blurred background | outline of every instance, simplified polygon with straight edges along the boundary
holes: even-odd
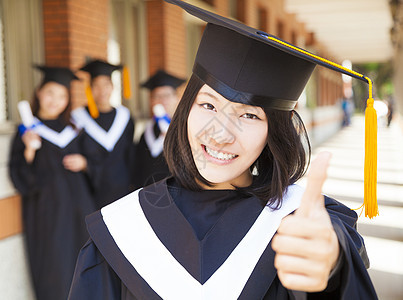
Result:
[[[16,104],[23,99],[31,100],[36,85],[41,81],[40,73],[31,68],[34,63],[78,69],[89,58],[101,58],[115,64],[122,63],[129,67],[132,92],[131,99],[122,103],[129,108],[137,123],[136,128],[141,131],[142,125],[150,116],[148,93],[138,85],[160,68],[182,78],[188,78],[205,23],[183,12],[180,8],[157,0],[0,0],[0,279],[0,299],[33,299],[24,250],[20,198],[10,183],[7,168],[10,141],[20,121]],[[373,79],[379,128],[378,198],[381,216],[369,221],[361,217],[358,225],[360,231],[366,238],[368,251],[372,265],[370,273],[381,299],[403,299],[403,141],[402,137],[403,119],[403,1],[395,0],[192,0],[188,2],[245,23],[366,75]],[[297,109],[306,125],[315,151],[326,149],[334,153],[325,192],[353,208],[361,206],[363,191],[363,147],[364,137],[363,116],[368,95],[368,85],[358,80],[343,77],[338,73],[318,66],[298,103]],[[84,83],[89,79],[78,71],[81,82],[72,82],[72,96],[75,107],[85,105]],[[121,104],[121,74],[114,74],[114,104]]]

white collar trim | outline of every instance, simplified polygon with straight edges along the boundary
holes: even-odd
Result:
[[[77,131],[73,129],[70,125],[66,126],[60,133],[52,129],[45,125],[36,118],[34,118],[35,122],[40,123],[32,129],[35,132],[44,139],[59,147],[60,148],[65,148],[77,135]]]
[[[303,192],[301,187],[292,184],[288,189],[280,209],[273,211],[269,206],[264,209],[248,232],[226,260],[204,284],[200,284],[172,255],[165,246],[158,238],[144,215],[138,199],[138,190],[115,202],[101,209],[104,222],[118,247],[135,269],[157,294],[164,299],[237,299],[241,293],[255,266],[275,233],[283,218],[299,207]]]
[[[87,133],[96,141],[103,147],[110,152],[112,151],[122,135],[130,119],[130,113],[128,109],[124,106],[120,106],[116,108],[116,115],[112,124],[112,125],[108,131],[105,131],[89,114],[83,107],[75,109],[72,113],[72,115],[75,121],[80,128],[84,128]]]
[[[146,128],[144,134],[145,140],[152,157],[157,157],[162,153],[163,149],[164,140],[164,136],[161,135],[157,138],[155,137],[153,128],[154,128],[155,121],[152,120],[147,123]]]

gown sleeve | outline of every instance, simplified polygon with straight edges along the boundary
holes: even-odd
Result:
[[[91,239],[82,248],[78,257],[70,291],[68,298],[68,300],[92,299],[103,300],[116,300],[121,299],[121,281],[100,253]]]
[[[144,175],[145,166],[147,158],[146,151],[147,151],[146,146],[145,138],[143,133],[139,141],[136,145],[134,145],[135,156],[133,161],[132,176],[134,185],[134,189],[137,189],[143,186],[144,184],[145,179],[143,173]]]
[[[130,191],[134,191],[133,176],[133,171],[135,156],[135,150],[134,139],[135,127],[135,123],[132,117],[131,117],[128,124],[128,130],[127,139],[128,139],[127,143],[128,143],[126,155],[127,159],[127,164],[129,167],[129,173],[130,179],[129,177],[129,182],[130,188],[129,186]]]
[[[327,288],[323,292],[317,293],[309,293],[306,299],[366,299],[364,300],[378,299],[376,293],[366,269],[369,267],[369,260],[366,251],[364,241],[356,229],[357,215],[355,212],[331,198],[325,197],[325,204],[338,239],[340,247],[340,265],[337,272],[333,274],[329,280]]]
[[[101,180],[102,180],[102,176],[104,168],[104,162],[107,156],[107,151],[100,146],[85,132],[83,134],[83,154],[87,159],[87,174],[90,180],[92,186],[95,190],[99,189]]]
[[[38,184],[36,183],[35,168],[34,169],[35,160],[30,164],[27,163],[24,156],[25,145],[24,144],[19,133],[17,132],[12,142],[11,147],[9,161],[9,173],[11,180],[16,188],[23,196],[27,196],[32,193],[38,188]]]

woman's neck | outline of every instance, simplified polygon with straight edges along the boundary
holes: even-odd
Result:
[[[47,114],[43,112],[40,111],[42,110],[39,110],[38,115],[39,118],[43,120],[55,120],[59,118],[59,115],[53,115]]]
[[[98,106],[98,108],[99,112],[103,113],[107,113],[113,110],[113,108],[110,104],[108,105]]]
[[[208,190],[235,190],[238,186],[238,188],[250,186],[253,182],[253,178],[252,174],[249,173],[250,176],[243,175],[242,178],[238,178],[233,181],[229,182],[213,183],[212,186],[208,186],[198,181],[197,180],[198,183],[203,189]]]

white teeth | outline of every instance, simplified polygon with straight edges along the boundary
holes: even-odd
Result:
[[[211,156],[218,159],[223,160],[228,160],[232,159],[236,157],[236,155],[234,154],[225,153],[214,150],[211,149],[206,146],[205,145],[206,152]]]

